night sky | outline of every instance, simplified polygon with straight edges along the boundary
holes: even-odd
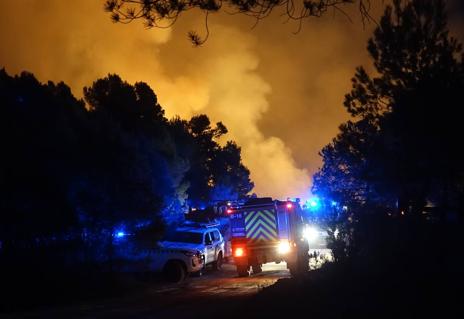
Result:
[[[214,122],[221,121],[229,128],[228,139],[236,140],[242,148],[243,159],[256,185],[255,190],[258,194],[284,198],[288,196],[306,197],[309,193],[310,177],[322,163],[318,151],[334,137],[340,124],[349,118],[342,105],[344,94],[350,91],[350,80],[357,65],[364,64],[369,70],[366,43],[376,25],[372,23],[364,27],[355,6],[346,9],[353,22],[339,13],[328,12],[323,18],[310,18],[304,21],[301,31],[295,35],[291,32],[298,30],[298,23],[286,21],[277,13],[262,21],[253,29],[254,20],[247,17],[222,13],[211,15],[209,22],[211,33],[208,40],[202,47],[194,48],[185,35],[190,29],[204,34],[204,16],[196,12],[184,13],[172,29],[145,29],[140,21],[125,25],[111,23],[109,14],[103,12],[103,1],[88,0],[76,1],[48,0],[2,0],[0,4],[0,63],[11,75],[26,70],[34,73],[41,81],[63,81],[70,85],[75,95],[82,98],[82,88],[109,73],[116,73],[129,82],[145,81],[154,89],[169,118],[178,115],[186,119],[195,114],[206,113]],[[452,4],[451,18],[453,31],[457,34],[463,29],[463,2],[458,0]],[[380,4],[386,2],[373,0],[372,16],[377,19],[382,11]]]

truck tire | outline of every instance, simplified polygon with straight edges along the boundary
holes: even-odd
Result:
[[[184,265],[181,262],[177,261],[169,261],[165,266],[163,270],[163,274],[165,279],[170,282],[175,283],[179,283],[183,282],[186,278],[187,276],[187,272]]]
[[[223,257],[222,252],[219,252],[218,256],[216,261],[212,263],[212,266],[213,270],[221,270],[222,268],[223,261]]]
[[[298,277],[303,275],[308,272],[309,268],[309,255],[306,253],[302,253],[298,255],[296,261],[287,263],[287,267],[291,273],[292,277]]]
[[[247,265],[237,265],[237,272],[239,277],[248,277],[249,275],[249,268],[251,268]]]
[[[254,264],[252,265],[253,273],[256,274],[261,273],[262,271],[262,265],[260,264]]]
[[[298,262],[300,269],[301,272],[304,273],[309,271],[309,246],[307,245],[303,245],[300,249],[298,256],[297,262]]]
[[[302,276],[308,271],[305,271],[301,264],[302,263],[296,262],[294,263],[288,264],[287,268],[288,268],[292,277],[297,278]]]
[[[298,263],[294,262],[293,263],[287,262],[287,267],[289,270],[292,277],[298,277],[300,273],[299,274]]]
[[[305,255],[301,256],[299,260],[300,262],[301,271],[305,273],[309,271],[310,270],[309,265],[309,255],[307,252]]]

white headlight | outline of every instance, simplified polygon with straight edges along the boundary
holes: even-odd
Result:
[[[291,247],[288,241],[280,241],[278,245],[278,253],[283,254],[284,254],[288,253],[291,249]]]
[[[307,226],[303,231],[303,236],[309,241],[307,242],[312,242],[316,240],[319,236],[319,232],[317,228],[311,226]]]

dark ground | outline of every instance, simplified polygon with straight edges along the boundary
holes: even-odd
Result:
[[[150,281],[136,281],[131,277],[126,278],[126,286],[132,288],[125,293],[115,291],[113,297],[99,298],[77,301],[67,305],[60,305],[35,307],[26,311],[22,310],[17,310],[4,315],[4,318],[134,318],[177,318],[187,313],[189,318],[215,316],[217,312],[224,313],[232,313],[237,305],[245,302],[268,286],[274,284],[277,280],[290,277],[285,264],[268,264],[263,268],[265,272],[246,278],[238,278],[233,264],[225,264],[222,271],[218,272],[207,270],[203,276],[190,278],[182,284],[171,284],[163,282],[160,278],[154,278]],[[227,308],[231,312],[222,310]]]
[[[271,269],[261,275],[237,279],[232,265],[227,266],[222,273],[207,273],[204,277],[192,278],[183,285],[169,285],[158,282],[139,282],[136,286],[128,284],[132,289],[124,291],[119,290],[123,285],[115,287],[114,296],[99,297],[74,302],[70,305],[48,306],[0,315],[1,318],[222,318],[289,317],[294,314],[299,317],[318,318],[417,318],[432,316],[438,318],[464,318],[464,287],[463,228],[461,223],[443,224],[432,224],[406,220],[379,223],[370,222],[359,239],[362,243],[354,258],[329,264],[318,270],[311,271],[301,278],[290,278],[287,271],[282,269]]]

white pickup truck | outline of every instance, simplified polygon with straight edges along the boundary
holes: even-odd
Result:
[[[113,268],[118,271],[143,274],[158,273],[163,274],[166,279],[171,282],[182,282],[190,273],[199,273],[204,267],[204,261],[203,252],[194,247],[182,246],[177,247],[166,245],[161,241],[154,247],[146,248],[141,249],[138,243],[128,238],[119,238],[115,244],[115,258],[120,261],[113,264]]]
[[[180,227],[166,237],[165,240],[160,242],[159,245],[164,249],[187,249],[200,251],[205,265],[211,265],[215,271],[221,269],[224,259],[226,255],[224,239],[217,227],[186,226],[184,227]]]
[[[162,273],[166,279],[172,282],[182,282],[189,274],[196,273],[200,274],[206,265],[211,265],[214,270],[221,269],[224,259],[230,255],[226,247],[224,239],[219,230],[215,226],[220,224],[185,223],[185,226],[176,228],[175,231],[168,233],[166,237],[158,243],[156,248],[142,251],[138,249],[123,249],[125,257],[135,261],[133,264],[124,263],[125,271],[148,272]],[[127,254],[129,250],[132,254]]]

